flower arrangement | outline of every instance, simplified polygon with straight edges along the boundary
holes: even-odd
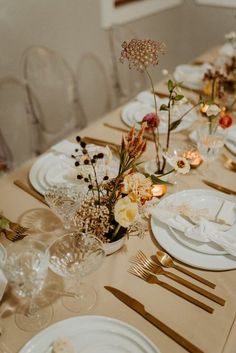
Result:
[[[89,153],[86,147],[86,143],[77,136],[77,141],[80,145],[82,149],[82,156],[75,153],[73,156],[75,159],[75,166],[90,166],[90,173],[85,175],[79,172],[77,178],[84,181],[87,186],[87,191],[77,211],[75,219],[76,226],[87,234],[92,234],[96,236],[104,242],[112,242],[121,238],[125,234],[131,234],[140,231],[142,234],[142,211],[145,203],[153,198],[152,189],[152,180],[150,176],[146,176],[138,172],[136,168],[139,163],[140,158],[143,154],[146,148],[146,141],[143,135],[147,124],[143,124],[138,134],[133,128],[123,137],[119,151],[119,168],[116,177],[109,177],[106,173],[99,182],[97,168],[98,164],[104,157],[104,153],[93,154]]]
[[[231,126],[233,121],[232,116],[228,112],[226,113],[227,108],[224,106],[225,99],[223,99],[228,93],[226,87],[229,80],[228,74],[230,74],[233,70],[227,66],[229,65],[225,63],[225,67],[221,71],[217,69],[212,69],[207,71],[203,78],[205,83],[204,92],[210,98],[202,103],[200,111],[203,117],[205,117],[209,123],[209,133],[214,133],[219,125],[223,130]]]
[[[185,173],[190,170],[187,165],[188,161],[183,156],[179,156],[181,160],[172,164],[173,169],[167,173],[165,172],[166,162],[165,152],[169,150],[170,142],[171,132],[176,129],[186,115],[198,106],[202,102],[200,101],[189,109],[176,120],[172,121],[171,115],[175,108],[177,106],[187,101],[185,97],[181,94],[180,83],[174,81],[170,79],[168,81],[168,92],[169,92],[167,104],[161,104],[160,111],[167,111],[167,128],[166,141],[163,148],[160,142],[159,129],[160,119],[158,115],[157,103],[153,80],[149,72],[149,66],[158,66],[160,54],[165,54],[165,44],[161,42],[148,39],[141,40],[139,39],[133,39],[128,43],[123,41],[120,60],[123,64],[126,59],[128,61],[130,69],[134,69],[146,73],[149,79],[153,96],[155,111],[155,113],[150,113],[145,116],[142,121],[147,123],[146,131],[152,134],[156,153],[156,174],[163,176],[171,172],[175,169],[179,173]],[[182,168],[178,166],[184,166]]]

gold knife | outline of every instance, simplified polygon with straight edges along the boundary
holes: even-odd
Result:
[[[43,203],[48,206],[47,202],[45,201],[44,196],[39,193],[38,192],[34,190],[30,187],[19,180],[14,180],[14,184],[35,198]]]
[[[202,180],[205,184],[217,190],[225,193],[228,194],[236,195],[236,191],[229,189],[223,186],[219,185],[207,180]]]
[[[184,348],[189,352],[192,353],[204,353],[203,351],[172,329],[155,317],[151,314],[146,311],[144,305],[138,301],[120,290],[110,286],[105,286],[104,288],[111,292],[113,295],[129,307],[135,311],[152,324]]]

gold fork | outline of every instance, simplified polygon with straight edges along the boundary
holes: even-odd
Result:
[[[156,276],[145,270],[142,266],[138,265],[134,265],[128,269],[128,272],[142,279],[148,283],[151,284],[157,284],[166,289],[179,296],[193,304],[197,306],[210,313],[213,313],[214,309],[211,307],[194,298],[174,287],[165,282],[160,281]]]
[[[159,275],[163,275],[192,290],[223,306],[225,304],[225,300],[210,292],[188,281],[177,275],[165,270],[164,269],[149,258],[148,258],[140,249],[136,255],[130,259],[130,261],[136,264],[141,265],[144,269],[145,270],[152,272],[154,274]]]
[[[4,218],[8,223],[11,230],[21,235],[22,235],[30,229],[25,227],[24,227],[17,223],[13,222],[10,221],[7,217],[3,216],[1,217]]]
[[[22,234],[18,233],[12,230],[2,229],[1,232],[2,233],[6,236],[7,239],[13,242],[23,239],[23,238],[28,235],[24,233]]]

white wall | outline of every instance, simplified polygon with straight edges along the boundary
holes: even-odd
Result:
[[[22,77],[21,57],[25,49],[31,45],[42,45],[50,47],[62,54],[75,71],[80,56],[87,51],[93,51],[103,62],[110,77],[112,66],[107,32],[101,28],[100,9],[100,0],[0,0],[0,41],[1,45],[0,60],[0,77],[11,75]],[[166,55],[161,58],[159,69],[153,70],[156,78],[160,77],[161,68],[172,70],[176,64],[188,61],[213,45],[221,44],[225,33],[236,29],[236,21],[235,17],[236,11],[228,8],[203,6],[198,4],[193,0],[185,0],[182,6],[169,9],[133,22],[128,25],[142,38],[158,39],[166,42],[168,50]]]

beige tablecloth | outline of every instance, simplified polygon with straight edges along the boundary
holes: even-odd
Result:
[[[127,307],[104,289],[104,285],[110,285],[120,289],[137,299],[145,305],[147,310],[207,353],[236,353],[236,326],[235,322],[236,308],[235,294],[236,290],[236,270],[217,272],[205,271],[192,268],[191,270],[216,283],[216,289],[212,291],[226,300],[226,305],[223,307],[177,284],[178,288],[206,303],[214,308],[214,314],[209,314],[162,288],[156,285],[150,285],[127,272],[129,265],[128,259],[140,248],[148,255],[154,254],[159,245],[151,233],[147,233],[145,238],[131,237],[124,248],[115,254],[106,257],[102,266],[95,272],[85,278],[86,282],[91,284],[95,287],[98,296],[96,306],[88,313],[82,314],[108,316],[127,322],[141,331],[155,343],[162,353],[183,353],[185,350],[133,311]],[[34,161],[32,159],[12,173],[0,179],[0,187],[1,209],[7,217],[14,221],[22,219],[36,213],[43,215],[44,220],[51,216],[48,207],[32,197],[13,184],[14,179],[27,180],[28,171]],[[12,296],[7,292],[0,307],[1,323],[5,328],[5,332],[1,339],[6,342],[13,353],[17,352],[35,333],[24,332],[16,327],[12,313],[16,303]],[[80,132],[80,136],[89,136],[99,138],[118,143],[121,139],[121,132],[105,127],[102,123],[106,122],[118,126],[125,127],[120,118],[121,108],[117,108],[102,119]],[[214,169],[216,176],[214,181],[236,190],[236,181],[235,174],[225,169],[221,160],[214,162]],[[60,297],[54,296],[49,296],[54,309],[53,323],[77,315],[68,311],[62,306]],[[47,227],[46,220],[43,227],[32,233],[35,238],[41,239],[49,244],[54,239],[63,232],[60,225],[53,231]],[[207,188],[201,181],[198,171],[192,171],[185,179],[184,188]],[[175,139],[186,140],[188,135],[189,131],[173,135]],[[153,154],[153,146],[150,142],[145,158],[150,158]],[[60,278],[50,272],[48,278],[52,277],[60,283]],[[172,283],[168,279],[163,277],[164,282]],[[1,239],[2,243],[7,244],[6,239]],[[185,279],[192,280],[188,277],[181,274]],[[169,270],[179,275],[176,270]],[[196,98],[195,94],[191,94],[192,98]],[[159,89],[164,88],[161,83]],[[170,186],[169,193],[173,191]],[[73,135],[69,138],[73,141]]]

